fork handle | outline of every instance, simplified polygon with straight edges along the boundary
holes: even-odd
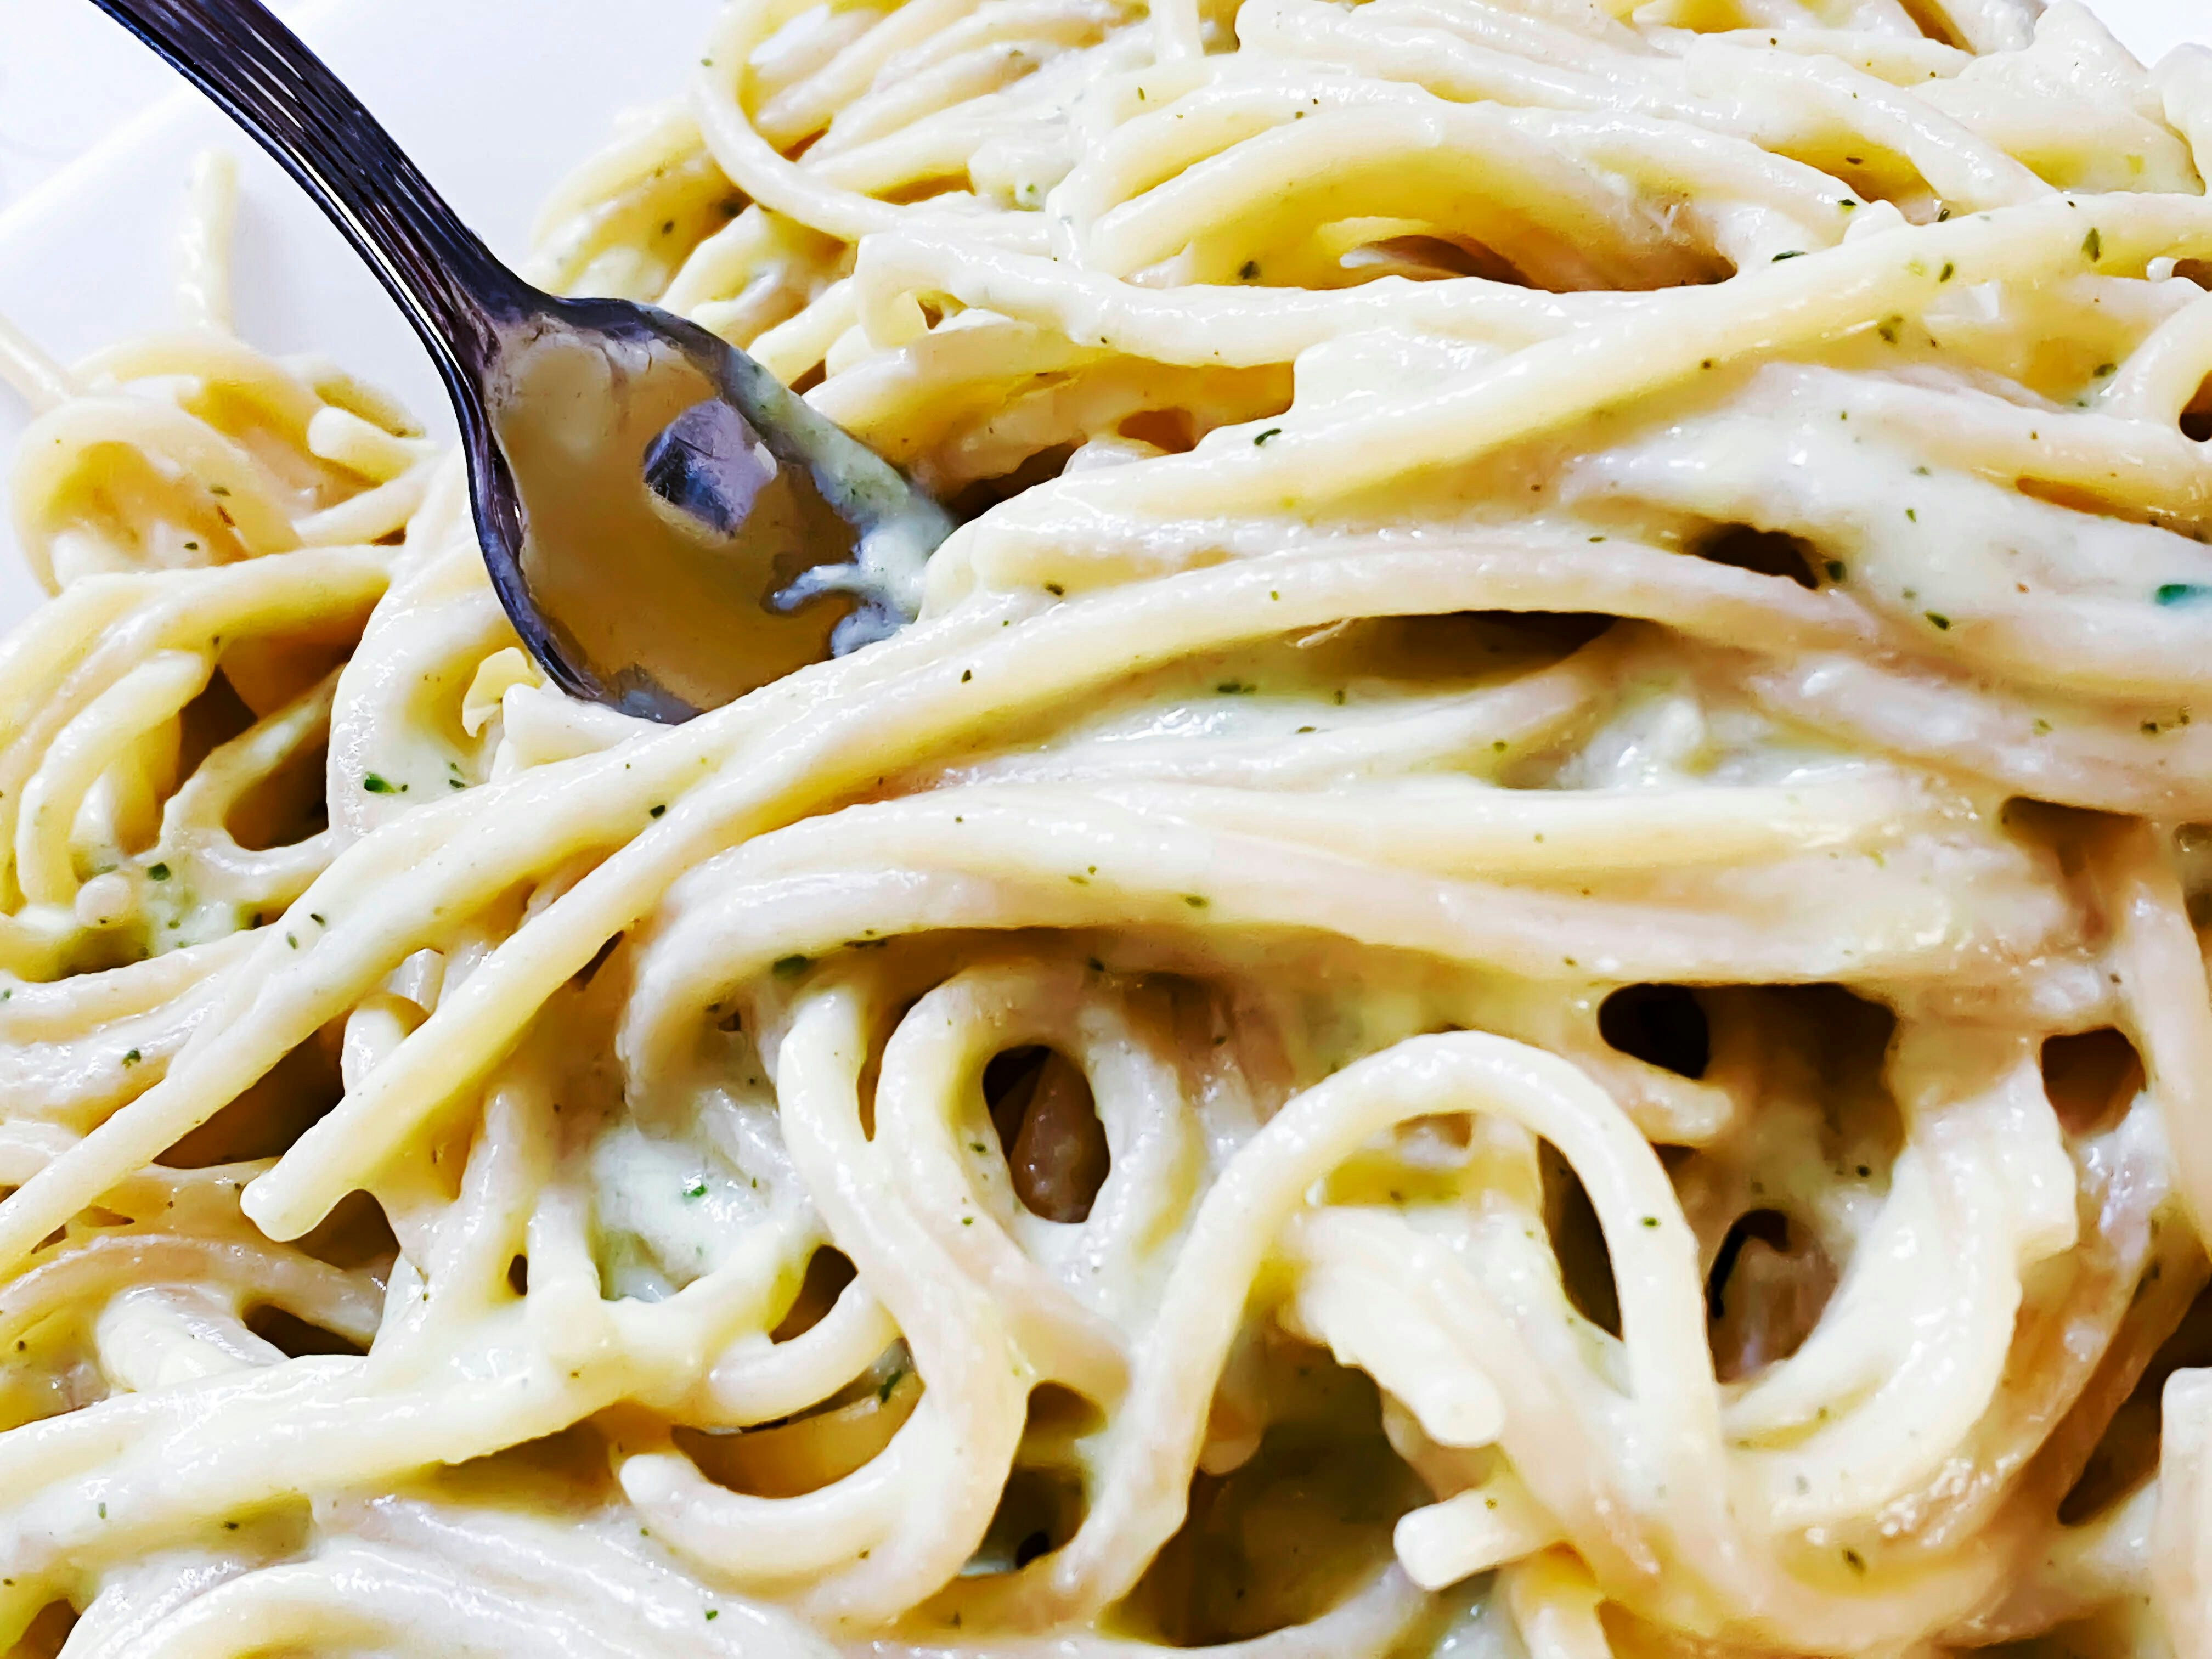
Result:
[[[207,94],[299,182],[368,264],[423,339],[464,412],[477,401],[476,380],[496,352],[496,321],[524,308],[533,295],[458,217],[381,125],[319,58],[257,0],[93,0]]]

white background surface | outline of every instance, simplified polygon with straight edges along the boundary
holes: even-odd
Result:
[[[356,256],[292,183],[207,102],[87,0],[0,0],[0,192],[18,191],[0,204],[0,312],[64,362],[172,320],[173,250],[193,157],[211,146],[235,155],[240,166],[234,305],[241,333],[276,353],[314,349],[392,392],[436,430],[451,430],[442,392],[411,331]],[[681,93],[720,6],[714,0],[278,0],[305,37],[376,112],[465,220],[509,259],[520,256],[538,204],[564,173],[602,145],[620,113]],[[0,516],[0,630],[27,615],[39,597]],[[0,456],[10,451],[28,411],[0,384]]]
[[[86,0],[0,0],[0,311],[64,361],[169,319],[172,244],[192,156],[217,144],[241,161],[235,307],[242,333],[276,352],[316,349],[390,389],[427,421],[445,424],[444,399],[412,334],[348,248],[292,185],[203,100]],[[466,220],[510,259],[524,248],[537,204],[568,169],[600,144],[620,112],[678,92],[718,9],[718,0],[272,0],[275,6],[364,98]],[[2212,44],[2212,0],[2090,0],[2093,9],[2146,61],[2186,40]],[[0,518],[0,629],[27,614],[37,598]],[[28,413],[0,385],[0,453],[10,448]]]

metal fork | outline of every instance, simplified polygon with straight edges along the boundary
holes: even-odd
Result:
[[[811,408],[752,358],[684,318],[628,301],[552,296],[524,282],[489,252],[341,81],[257,0],[94,0],[204,92],[304,186],[398,302],[432,355],[459,419],[481,549],[498,596],[527,649],[568,693],[662,721],[680,721],[820,658],[881,637],[913,616],[923,562],[952,526],[945,511],[883,458]]]

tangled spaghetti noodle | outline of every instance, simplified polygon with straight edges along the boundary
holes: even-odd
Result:
[[[737,0],[680,102],[636,124],[548,210],[536,275],[561,288],[656,298],[742,344],[962,512],[909,630],[673,730],[569,702],[538,680],[484,583],[457,465],[343,373],[239,344],[223,298],[224,174],[207,173],[180,328],[64,369],[9,334],[0,365],[40,409],[11,479],[17,537],[54,597],[0,655],[0,1630],[20,1652],[158,1659],[257,1654],[1357,1654],[2202,1653],[2212,1618],[2205,1227],[2212,1215],[2212,1004],[2196,918],[2212,882],[2212,558],[2210,55],[2142,69],[2077,4],[2006,0]]]

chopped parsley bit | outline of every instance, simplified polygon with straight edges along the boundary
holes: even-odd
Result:
[[[664,222],[659,233],[663,235],[667,235],[672,233],[675,228],[675,221],[671,219]]]
[[[1924,465],[1916,466],[1913,470],[1914,476],[1925,477],[1932,477],[1932,470]]]
[[[1830,580],[1835,582],[1840,582],[1845,580],[1847,573],[1847,566],[1843,561],[1832,559],[1825,562],[1825,571]]]
[[[684,1197],[688,1200],[695,1200],[703,1197],[707,1192],[707,1186],[703,1180],[696,1180],[684,1189]]]
[[[971,1215],[962,1217],[962,1224],[965,1226],[973,1225],[975,1218]]]
[[[1777,263],[1804,256],[1806,250],[1789,250],[1774,254],[1770,263]]]
[[[1204,908],[1208,907],[1210,901],[1202,895],[1183,895],[1184,902],[1192,908]]]
[[[2087,233],[2081,245],[2083,253],[2093,264],[2101,260],[2101,239],[2100,231],[2093,227]]]
[[[1905,515],[1909,521],[1917,523],[1917,509],[1908,507],[1905,511]]]
[[[1939,207],[1936,216],[1936,222],[1942,222],[1947,221],[1951,216],[1951,210],[1948,205]]]
[[[1951,625],[1951,622],[1948,616],[1930,611],[1923,613],[1927,620],[1939,630],[1948,630]]]
[[[1641,1224],[1646,1228],[1656,1229],[1661,1224],[1659,1218],[1656,1215],[1646,1214],[1641,1218]]]
[[[656,804],[649,808],[649,817],[656,820],[664,816],[667,809],[665,804]]]
[[[1253,441],[1255,447],[1261,447],[1272,439],[1280,434],[1282,428],[1278,427],[1269,428],[1255,435]]]
[[[2033,730],[2036,735],[2047,735],[2053,730],[2051,724],[2047,719],[2039,718],[2033,722]]]
[[[1065,588],[1061,584],[1052,582],[1045,583],[1046,591],[1055,597],[1065,596]]]
[[[906,1368],[901,1365],[890,1372],[878,1385],[875,1392],[879,1404],[887,1403],[890,1398],[907,1373]]]
[[[219,497],[228,497],[231,492],[227,487],[220,485],[210,486],[210,494]]]
[[[2154,591],[2154,600],[2159,605],[2166,606],[2193,602],[2212,597],[2212,586],[2185,581],[2161,583]]]
[[[1883,319],[1877,326],[1877,332],[1886,342],[1893,344],[1897,343],[1904,319],[1901,315],[1892,315]]]
[[[1256,261],[1248,260],[1240,267],[1237,274],[1240,279],[1248,282],[1256,279],[1260,273],[1260,266]]]
[[[2154,736],[2158,735],[2161,729],[2160,724],[2154,720],[2142,721],[2140,729],[2143,734]]]
[[[2112,362],[2105,362],[2097,366],[2093,372],[2093,378],[2097,379],[2107,378],[2116,372],[2117,364]]]
[[[1255,690],[1256,687],[1249,683],[1235,680],[1218,683],[1215,688],[1217,695],[1230,696],[1249,695]]]
[[[184,544],[185,550],[194,551],[200,550],[200,544],[196,541],[187,541]]]
[[[368,773],[363,775],[362,786],[366,792],[378,794],[398,793],[398,787],[394,785],[380,775],[374,773]]]
[[[105,1502],[100,1502],[98,1505],[98,1516],[104,1521],[107,1516],[107,1506]]]
[[[1843,1558],[1847,1565],[1854,1571],[1863,1573],[1866,1571],[1866,1564],[1863,1558],[1856,1550],[1846,1547],[1843,1552]]]
[[[224,1529],[234,1531],[238,1529],[240,1523],[234,1520],[227,1520],[223,1523]]]
[[[149,879],[158,882],[169,880],[172,873],[170,867],[166,862],[156,862],[148,867],[147,873]]]
[[[140,1048],[133,1048],[126,1052],[122,1058],[122,1065],[126,1067],[136,1066],[141,1062],[143,1057]]]
[[[1954,263],[1947,261],[1941,269],[1938,279],[1940,283],[1947,283],[1952,279],[1955,273]]]
[[[295,933],[288,932],[285,936],[288,947],[295,950],[298,949],[298,943]]]
[[[1588,538],[1588,542],[1593,544],[1603,543],[1607,538],[1602,535],[1592,535]]]
[[[1072,884],[1080,885],[1089,885],[1089,880],[1086,876],[1071,873],[1066,878]]]
[[[789,978],[804,971],[810,965],[810,958],[804,954],[793,953],[777,959],[772,965],[772,971],[778,978]]]
[[[1856,201],[1850,199],[1838,199],[1837,205],[1841,210],[1846,212],[1855,210],[1859,204]]]
[[[705,1611],[704,1617],[706,1620],[711,1621],[719,1617],[719,1609],[709,1608]]]
[[[960,678],[963,684],[972,681],[972,670],[964,670]]]
[[[327,925],[325,916],[319,913],[309,913],[309,919],[319,926]]]

